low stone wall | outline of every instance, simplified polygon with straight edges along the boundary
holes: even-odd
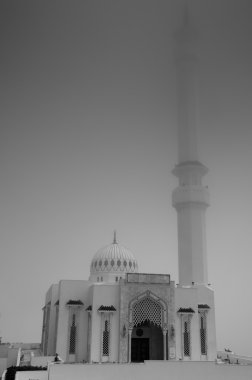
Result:
[[[48,380],[48,372],[46,371],[20,371],[16,372],[15,380]]]
[[[252,380],[252,366],[246,365],[217,364],[213,362],[200,362],[158,361],[148,361],[140,364],[54,364],[49,366],[49,380],[109,380],[113,379],[128,380],[144,379],[145,380],[161,379],[184,380],[192,379],[197,380],[245,380]]]
[[[31,358],[31,366],[42,366],[42,367],[46,366],[54,361],[55,356],[35,356]]]

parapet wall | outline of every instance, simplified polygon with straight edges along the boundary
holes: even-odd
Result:
[[[252,365],[241,365],[219,364],[212,362],[197,362],[163,361],[149,361],[139,364],[78,364],[72,365],[65,364],[49,365],[49,380],[109,380],[113,379],[128,380],[143,379],[147,380],[160,379],[170,379],[189,380],[187,379],[202,380],[248,380],[252,380]]]

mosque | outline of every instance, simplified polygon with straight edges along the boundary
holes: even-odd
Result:
[[[178,180],[178,187],[173,191],[172,202],[177,212],[179,282],[177,286],[169,274],[141,273],[136,256],[118,242],[115,233],[112,243],[99,250],[93,258],[90,267],[90,276],[88,280],[63,280],[51,286],[46,294],[42,332],[42,349],[45,356],[53,355],[57,352],[64,362],[73,363],[101,363],[106,362],[119,363],[142,362],[148,360],[212,361],[216,359],[216,342],[214,292],[208,282],[205,217],[205,212],[209,204],[208,188],[201,182],[208,169],[199,161],[196,139],[196,129],[198,122],[198,106],[197,63],[196,34],[185,16],[183,27],[175,34],[175,53],[178,106],[178,162],[173,171]]]

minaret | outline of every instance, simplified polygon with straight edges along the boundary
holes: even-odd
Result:
[[[179,178],[179,185],[174,191],[172,197],[173,205],[177,212],[178,236],[179,280],[181,287],[196,284],[208,285],[207,270],[206,235],[205,228],[205,211],[209,204],[209,197],[208,190],[202,185],[202,177],[207,173],[208,169],[203,165],[199,161],[197,146],[198,104],[198,60],[196,48],[197,34],[188,21],[188,11],[186,8],[183,26],[175,35],[175,50],[177,85],[178,117],[178,163],[172,173]]]

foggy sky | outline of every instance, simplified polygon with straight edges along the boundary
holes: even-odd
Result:
[[[4,341],[41,341],[42,311],[45,293],[50,285],[62,279],[88,279],[91,258],[99,248],[113,242],[113,230],[117,229],[118,241],[132,251],[139,263],[140,272],[167,273],[178,283],[176,213],[171,204],[171,194],[178,182],[171,172],[177,162],[176,99],[175,69],[173,55],[173,33],[182,23],[183,0],[149,0],[21,1],[3,0],[0,4],[1,87],[0,192],[0,241],[1,253],[0,334]],[[199,32],[200,78],[200,124],[198,135],[200,161],[210,169],[204,181],[209,188],[212,203],[206,213],[209,279],[215,291],[217,336],[218,349],[228,347],[241,354],[252,355],[250,327],[252,318],[251,289],[252,206],[251,201],[252,175],[252,128],[251,23],[252,5],[250,0],[192,0],[190,4],[191,17]]]

